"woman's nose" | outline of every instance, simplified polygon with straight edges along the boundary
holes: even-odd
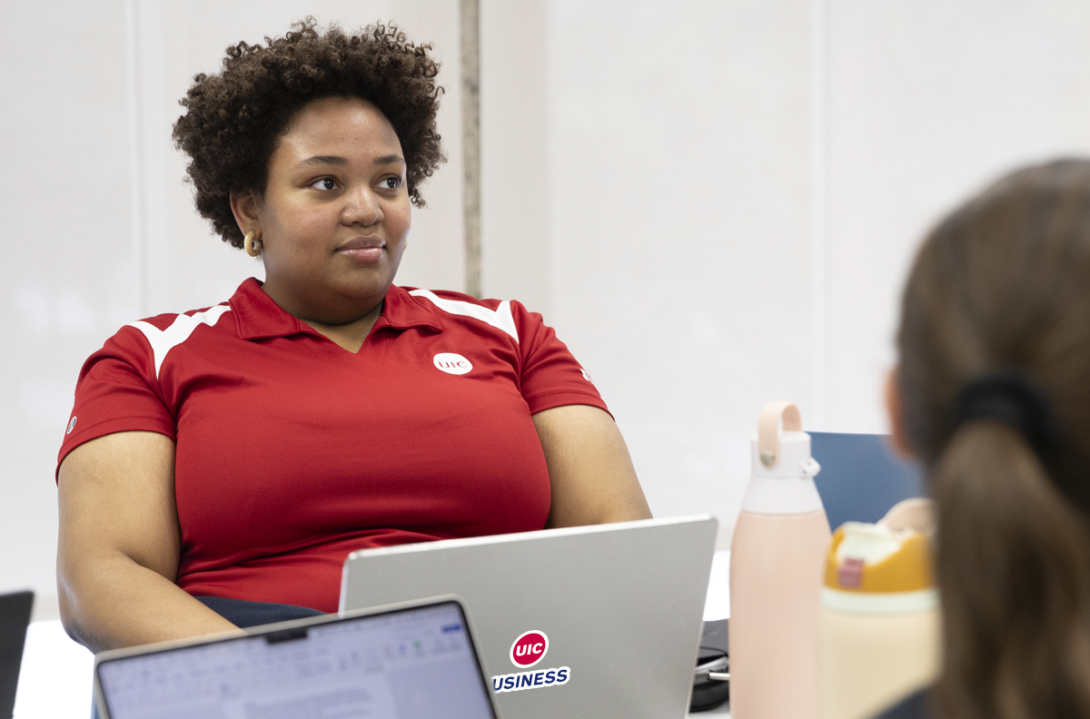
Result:
[[[342,212],[342,221],[346,224],[360,224],[364,226],[372,226],[382,219],[383,215],[378,198],[371,188],[360,186],[346,194],[346,203]]]

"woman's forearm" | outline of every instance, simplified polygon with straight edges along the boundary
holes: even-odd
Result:
[[[103,650],[228,631],[239,631],[235,625],[220,616],[161,575],[138,564],[123,553],[83,559],[78,567],[60,569],[58,580],[59,598],[63,625],[70,636],[94,652]]]

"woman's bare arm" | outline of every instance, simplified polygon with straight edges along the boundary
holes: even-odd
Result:
[[[546,410],[532,416],[543,448],[549,471],[552,491],[552,506],[547,524],[549,528],[605,523],[650,518],[651,513],[639,483],[625,443],[613,419],[604,410],[586,405],[569,405]]]
[[[58,589],[62,621],[69,635],[93,651],[232,630],[236,627],[175,585],[180,553],[180,534],[174,494],[175,445],[169,438],[154,432],[126,432],[103,436],[74,449],[62,463],[59,475]]]

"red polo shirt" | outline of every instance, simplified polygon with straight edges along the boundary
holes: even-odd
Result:
[[[293,604],[336,611],[342,565],[349,551],[367,547],[542,529],[551,507],[548,472],[531,414],[559,406],[579,403],[607,409],[589,378],[541,317],[515,302],[476,299],[458,293],[390,287],[380,318],[358,353],[350,353],[282,310],[250,278],[227,303],[181,315],[165,314],[125,326],[85,363],[77,385],[75,403],[57,465],[78,445],[108,433],[133,430],[160,432],[176,441],[175,492],[183,545],[177,583],[191,594]]]

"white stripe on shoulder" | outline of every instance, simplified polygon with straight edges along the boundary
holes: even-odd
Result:
[[[519,338],[512,314],[509,301],[505,300],[500,303],[496,310],[491,310],[486,307],[468,302],[441,298],[429,290],[423,289],[409,291],[410,295],[428,299],[440,309],[451,314],[469,317],[482,321],[507,333],[518,343]]]
[[[154,353],[156,378],[167,354],[172,348],[184,342],[200,324],[205,324],[211,326],[215,325],[222,316],[231,309],[228,305],[218,305],[201,312],[196,313],[192,316],[183,314],[177,316],[174,322],[164,330],[160,330],[153,325],[143,321],[134,322],[130,325],[143,333],[147,339]]]

